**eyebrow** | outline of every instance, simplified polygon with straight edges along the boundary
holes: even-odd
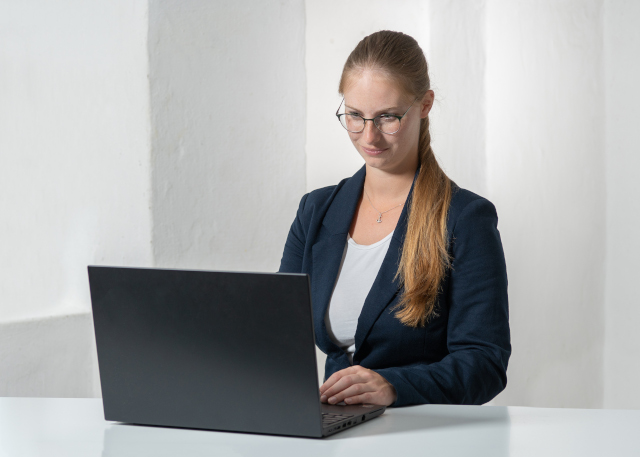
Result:
[[[375,114],[376,115],[389,112],[392,111],[397,111],[401,109],[398,107],[390,107],[382,110],[377,111]],[[363,112],[362,111],[358,109],[345,104],[345,108],[347,108],[347,109],[359,112]]]

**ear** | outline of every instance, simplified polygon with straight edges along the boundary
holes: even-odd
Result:
[[[434,90],[428,90],[425,94],[423,98],[420,103],[420,115],[421,119],[427,117],[433,105],[434,101]]]

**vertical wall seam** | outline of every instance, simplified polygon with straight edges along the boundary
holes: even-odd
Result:
[[[154,178],[155,170],[153,158],[153,136],[152,114],[151,110],[152,106],[151,81],[151,48],[150,43],[151,39],[150,35],[151,31],[150,14],[151,5],[152,0],[146,0],[145,5],[146,39],[145,43],[146,69],[146,89],[147,97],[146,120],[147,130],[146,134],[147,138],[147,158],[149,167],[147,187],[149,195],[147,199],[148,203],[149,232],[149,239],[151,255],[151,266],[157,265],[156,257],[155,240],[155,220],[153,208],[155,203]]]

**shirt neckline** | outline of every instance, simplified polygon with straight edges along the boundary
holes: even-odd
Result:
[[[362,245],[357,243],[353,240],[349,234],[348,235],[347,241],[349,245],[354,247],[354,248],[366,250],[375,248],[383,244],[387,241],[392,237],[395,230],[394,230],[382,239],[370,245]]]

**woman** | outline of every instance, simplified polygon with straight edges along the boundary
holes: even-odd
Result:
[[[432,403],[482,404],[497,395],[506,386],[506,369],[511,350],[509,329],[506,269],[494,206],[486,199],[456,186],[441,170],[431,150],[428,115],[434,101],[425,56],[415,40],[399,32],[381,31],[362,39],[346,61],[338,89],[343,97],[344,113],[336,113],[365,164],[354,176],[330,187],[316,190],[303,197],[285,245],[280,271],[310,274],[316,344],[327,355],[324,384],[320,387],[321,401],[331,403],[401,405]]]

